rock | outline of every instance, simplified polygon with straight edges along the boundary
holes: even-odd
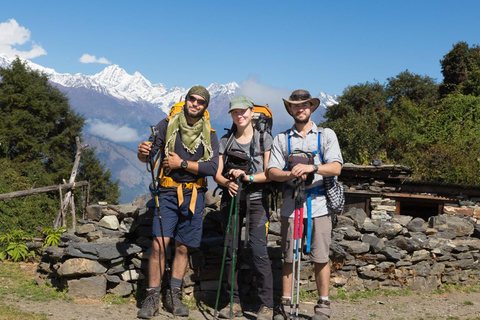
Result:
[[[137,289],[137,285],[136,284],[124,281],[122,281],[112,288],[109,289],[108,292],[111,293],[121,296],[127,296]]]
[[[362,230],[364,232],[371,233],[375,233],[378,229],[379,227],[380,226],[375,223],[369,218],[367,217],[364,221],[363,227]]]
[[[373,235],[367,234],[363,234],[361,240],[364,242],[369,244],[371,248],[374,253],[378,253],[379,252],[385,248],[385,244],[383,240]]]
[[[401,232],[403,228],[400,224],[392,222],[382,222],[376,233],[379,237],[388,237],[386,238],[391,239],[393,238]]]
[[[419,250],[414,252],[413,253],[412,258],[412,262],[415,263],[419,261],[423,261],[428,259],[430,256],[430,252],[426,250]]]
[[[68,277],[73,276],[97,275],[105,273],[107,269],[99,263],[97,261],[93,261],[88,259],[78,258],[72,258],[74,259],[69,259],[64,262],[57,271],[58,275]]]
[[[137,225],[135,222],[135,219],[132,217],[126,217],[120,222],[119,231],[126,233],[130,233],[134,231]]]
[[[344,216],[349,218],[353,220],[354,222],[354,226],[359,230],[361,230],[363,228],[364,222],[366,218],[366,214],[364,210],[362,209],[357,208],[353,208],[344,214]]]
[[[68,281],[68,286],[67,295],[79,299],[86,299],[84,298],[93,299],[99,299],[103,297],[106,293],[106,286],[107,280],[102,276],[83,278],[77,280],[72,280]]]
[[[134,269],[132,270],[127,270],[120,274],[120,278],[124,281],[132,281],[142,279],[146,278],[145,277],[142,273],[141,271]]]
[[[108,229],[114,230],[118,230],[119,226],[119,221],[117,217],[113,215],[109,215],[111,216],[106,216],[101,219],[98,224],[98,225]]]
[[[336,228],[336,231],[344,236],[344,239],[349,240],[356,240],[360,239],[361,235],[361,233],[357,231],[356,230],[353,226],[346,226],[342,227]]]
[[[103,210],[103,206],[99,205],[91,205],[86,207],[86,218],[95,221],[101,221],[99,220],[103,217],[102,208]]]
[[[92,223],[88,223],[86,224],[77,226],[76,229],[76,233],[79,235],[84,235],[90,232],[92,232],[96,231],[96,226]]]
[[[94,242],[102,238],[103,236],[103,235],[102,231],[95,231],[93,232],[89,232],[86,236],[89,242]]]
[[[421,218],[417,218],[419,217],[415,218],[407,224],[407,227],[409,231],[418,232],[422,232],[426,231],[427,227],[426,222]]]
[[[358,254],[368,252],[371,246],[367,243],[362,242],[358,241],[341,241],[339,244],[346,249],[345,251],[352,254]]]

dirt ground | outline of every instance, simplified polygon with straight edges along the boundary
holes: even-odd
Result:
[[[387,319],[391,320],[400,319],[480,319],[480,293],[465,293],[455,292],[440,295],[436,294],[414,294],[407,296],[384,297],[376,296],[371,299],[360,299],[356,301],[332,301],[332,306],[334,313],[332,319]],[[25,300],[12,300],[7,304],[16,305],[21,311],[47,314],[48,319],[57,320],[111,319],[118,320],[135,319],[138,309],[134,303],[118,305],[104,303],[100,301],[84,300],[69,302],[65,301],[43,302],[34,302]],[[200,307],[200,309],[190,311],[190,316],[182,319],[213,319],[213,309]],[[313,313],[313,302],[301,304],[300,315],[307,320]],[[235,319],[255,319],[255,314],[251,307],[245,306],[246,311],[243,317]],[[172,315],[162,310],[160,315],[153,319],[174,319]]]
[[[480,292],[466,293],[455,291],[441,294],[423,293],[414,293],[410,295],[392,296],[377,295],[370,298],[361,298],[354,301],[332,300],[333,319],[359,320],[374,319],[399,320],[404,319],[441,319],[452,320],[461,319],[480,320]],[[99,300],[81,300],[69,301],[59,300],[47,302],[37,302],[10,296],[2,296],[2,302],[12,306],[16,306],[18,311],[41,314],[46,314],[49,320],[120,320],[135,319],[138,311],[138,303],[133,299],[128,303],[118,305],[104,302]],[[196,310],[191,310],[188,318],[177,318],[188,320],[194,320],[214,319],[214,309],[198,303]],[[305,301],[300,305],[299,314],[301,319],[309,319],[313,314],[314,301]],[[235,319],[242,320],[246,319],[251,320],[256,318],[255,313],[258,306],[246,305],[244,309],[244,316]],[[153,319],[171,319],[176,318],[166,311],[161,310],[159,315]],[[23,270],[33,275],[34,269],[31,265]]]

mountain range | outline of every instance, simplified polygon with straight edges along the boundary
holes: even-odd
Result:
[[[178,86],[167,88],[163,83],[153,84],[137,71],[132,76],[118,65],[111,65],[94,75],[59,73],[52,69],[44,67],[26,60],[28,66],[47,75],[52,84],[68,96],[71,107],[88,121],[84,129],[83,140],[96,150],[97,157],[111,172],[114,179],[118,179],[122,194],[120,199],[120,203],[127,203],[146,192],[151,176],[145,169],[145,165],[136,158],[136,149],[139,142],[148,138],[150,131],[150,126],[155,125],[168,114],[171,106],[185,97],[189,89]],[[229,102],[232,97],[239,94],[249,94],[237,83],[231,82],[226,84],[212,83],[206,87],[212,96],[208,109],[212,126],[216,129],[219,137],[224,133],[223,128],[231,127],[231,119],[227,115]],[[274,114],[274,134],[291,126],[291,119],[287,116],[280,98],[269,104]],[[317,96],[321,102],[321,108],[314,113],[314,121],[321,121],[327,107],[336,103],[339,97],[321,92]],[[8,69],[13,59],[0,54],[0,67]],[[257,104],[268,104],[257,93],[258,98],[252,95]]]

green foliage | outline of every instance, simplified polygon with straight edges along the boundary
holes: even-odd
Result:
[[[67,97],[57,89],[51,86],[46,75],[30,70],[21,60],[17,59],[7,69],[0,68],[0,142],[0,193],[4,193],[58,184],[70,177],[76,151],[75,137],[81,137],[85,119],[71,110]],[[50,193],[19,198],[0,202],[0,234],[17,228],[32,230],[38,226],[45,227],[51,224],[58,212],[60,203],[58,193]],[[90,180],[91,201],[106,200],[110,203],[117,203],[119,195],[118,182],[112,182],[110,174],[95,156],[94,151],[88,149],[82,153],[77,181]],[[81,190],[75,190],[75,200],[80,203]]]
[[[26,242],[32,240],[21,230],[13,230],[12,232],[0,236],[0,260],[11,260],[15,262],[24,261],[31,257],[32,257],[36,254],[34,252],[29,250],[25,243]]]
[[[43,247],[52,246],[54,246],[58,244],[61,236],[67,229],[66,227],[62,227],[58,228],[46,228],[42,229],[41,233],[45,236]]]
[[[458,42],[444,57],[441,61],[442,72],[444,79],[440,89],[443,96],[456,92],[468,95],[478,92],[480,83],[479,81],[480,57],[480,48],[477,44],[471,47],[465,42]]]
[[[325,116],[327,120],[323,125],[333,129],[336,133],[343,153],[344,161],[366,165],[376,158],[381,159],[384,164],[390,163],[406,165],[414,170],[414,178],[422,180],[434,180],[443,182],[480,185],[480,48],[476,46],[470,47],[465,43],[460,42],[442,59],[442,71],[445,77],[443,84],[439,87],[431,77],[412,74],[408,70],[388,79],[384,86],[376,82],[361,84],[347,88],[339,100],[339,104],[329,107]]]

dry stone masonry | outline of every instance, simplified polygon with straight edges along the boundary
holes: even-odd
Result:
[[[364,209],[352,208],[339,217],[337,226],[334,230],[330,254],[332,270],[331,288],[344,288],[347,292],[369,289],[388,288],[392,289],[433,290],[444,284],[478,284],[480,276],[480,226],[475,212],[480,212],[480,207],[473,201],[463,208],[472,211],[471,215],[451,214],[452,209],[446,207],[445,214],[430,217],[427,221],[418,217],[395,215],[395,202],[384,198],[371,200],[371,216],[367,217]],[[151,243],[151,226],[153,219],[154,205],[152,200],[144,199],[133,204],[114,205],[93,205],[88,207],[86,219],[80,220],[76,228],[64,233],[58,246],[45,248],[42,260],[38,266],[38,282],[48,282],[56,287],[67,288],[68,295],[77,298],[99,298],[108,293],[127,296],[146,286],[147,266]],[[219,199],[208,192],[206,207],[204,211],[204,232],[201,247],[191,251],[189,265],[184,281],[185,294],[207,301],[214,299],[217,288],[223,251],[222,226],[218,209]],[[282,257],[280,246],[280,225],[278,212],[271,215],[268,238],[268,252],[271,259],[275,282],[274,288],[280,294]],[[256,292],[252,261],[246,249],[239,254],[242,259],[241,270],[242,289],[244,294],[256,298]],[[301,265],[301,289],[315,290],[313,266],[305,256]]]

